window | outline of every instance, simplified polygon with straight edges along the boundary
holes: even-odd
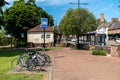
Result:
[[[47,33],[46,38],[50,38],[50,34],[48,34]]]

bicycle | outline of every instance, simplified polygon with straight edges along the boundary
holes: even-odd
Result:
[[[18,65],[20,67],[16,68],[19,69],[17,71],[23,70],[21,69],[24,67],[25,67],[30,71],[31,71],[35,70],[37,66],[40,66],[40,70],[46,70],[42,68],[48,63],[50,64],[52,61],[50,59],[49,55],[46,54],[45,49],[43,55],[40,51],[40,54],[39,51],[36,49],[35,48],[33,52],[28,52],[28,49],[24,49],[27,51],[22,55],[21,55],[18,57],[13,59],[11,63],[11,67],[14,68]]]
[[[49,64],[52,63],[52,62],[49,55],[46,53],[45,49],[43,49],[43,52],[39,52],[40,55],[44,58],[44,62],[45,64]]]
[[[31,64],[29,68],[32,68],[30,70],[35,70],[37,66],[40,66],[40,69],[38,69],[44,71],[46,70],[42,68],[45,67],[48,62],[50,64],[52,62],[49,56],[49,54],[48,56],[44,50],[44,53],[39,52],[37,49],[34,49],[33,54],[32,52],[31,57],[28,58],[32,58],[28,60],[31,60],[30,63]],[[34,68],[35,69],[33,69],[33,68]]]
[[[31,54],[30,51],[29,53],[27,49],[25,49],[25,53],[21,55],[18,57],[14,58],[11,62],[11,67],[12,69],[17,67],[17,71],[23,70],[21,69],[24,67],[28,68],[26,69],[32,69],[28,67],[30,67],[28,63],[30,63],[29,60],[30,62],[29,58],[29,54]]]

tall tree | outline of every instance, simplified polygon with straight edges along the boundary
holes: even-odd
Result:
[[[50,16],[41,8],[33,5],[29,5],[23,4],[20,3],[20,4],[13,5],[13,6],[5,10],[2,17],[3,17],[4,23],[4,27],[8,34],[9,32],[9,34],[12,33],[16,38],[20,38],[21,37],[21,33],[26,33],[28,29],[29,29],[35,26],[40,24],[40,19],[41,17],[45,17],[49,19],[50,17],[50,19],[53,20],[53,17],[52,19],[51,18],[51,16]],[[53,22],[51,21],[50,22],[49,24],[53,24]]]
[[[6,34],[5,30],[2,28],[0,32],[0,45],[2,45],[6,43],[6,37],[5,39]]]
[[[0,0],[0,7],[4,6],[6,4],[10,4],[4,0]]]
[[[15,0],[14,3],[15,4],[20,4],[18,3],[27,4],[36,5],[35,2],[35,0]]]
[[[14,0],[14,4],[16,4],[20,3],[25,4],[25,0]]]
[[[70,35],[76,35],[77,39],[77,46],[79,49],[79,38],[82,34],[92,31],[94,31],[96,28],[97,27],[96,20],[93,14],[86,9],[80,8],[76,9],[69,9],[66,14],[61,21],[59,25],[60,28],[63,34],[64,34],[68,37]]]
[[[6,4],[7,4],[9,3],[4,0],[0,0],[0,28],[1,30],[1,26],[3,22],[2,17],[1,17],[3,13],[2,7]]]
[[[35,4],[35,0],[28,0],[27,3],[28,4],[36,5]]]

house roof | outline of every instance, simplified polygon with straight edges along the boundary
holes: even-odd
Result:
[[[104,18],[104,22],[102,22],[101,24],[100,19],[99,17],[97,20],[98,25],[101,25],[103,23],[107,23],[107,22]]]
[[[103,24],[99,25],[97,29],[106,28],[108,28],[110,25],[110,23],[101,23]]]
[[[109,30],[118,29],[120,29],[120,21],[113,23],[109,28]]]
[[[40,25],[39,25],[37,26],[36,26],[28,30],[27,32],[43,32],[44,30],[44,29],[40,27]],[[54,31],[54,27],[52,26],[47,27],[49,28],[45,28],[46,33],[47,32],[53,32]]]

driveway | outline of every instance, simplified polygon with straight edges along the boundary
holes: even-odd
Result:
[[[120,58],[116,58],[109,56],[95,56],[91,55],[89,51],[81,50],[74,50],[70,48],[60,48],[62,49],[52,50],[48,52],[48,53],[52,55],[54,58],[54,65],[52,77],[52,80],[120,80]]]

